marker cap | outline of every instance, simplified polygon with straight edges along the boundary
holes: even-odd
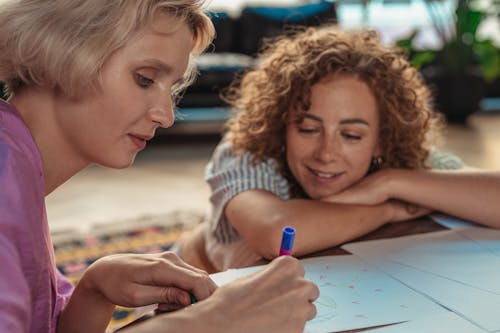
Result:
[[[287,226],[283,228],[283,233],[281,245],[280,250],[280,255],[290,255],[292,251],[295,235],[296,232],[294,228],[289,226]]]

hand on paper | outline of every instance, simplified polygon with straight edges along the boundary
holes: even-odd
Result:
[[[312,302],[320,295],[317,286],[304,278],[304,269],[297,259],[287,256],[282,256],[274,260],[263,270],[252,275],[235,281],[219,288],[214,293],[207,301],[199,303],[185,310],[195,310],[196,307],[205,305],[215,311],[209,312],[206,321],[207,327],[214,327],[213,332],[267,332],[280,333],[303,332],[306,321],[316,317],[316,308]]]
[[[191,304],[190,297],[190,292],[199,300],[207,299],[215,290],[216,286],[207,273],[185,263],[174,254],[170,252],[166,252],[159,254],[148,254],[144,255],[132,254],[121,254],[109,256],[100,259],[91,265],[82,279],[82,283],[101,294],[113,304],[125,306],[139,306],[157,303],[162,303],[163,309],[174,309],[183,307]]]

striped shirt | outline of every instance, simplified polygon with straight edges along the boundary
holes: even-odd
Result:
[[[209,184],[211,191],[210,201],[211,206],[205,221],[208,225],[205,241],[207,255],[214,267],[219,270],[223,270],[233,267],[241,267],[253,264],[262,258],[255,253],[241,238],[237,230],[229,223],[224,215],[224,209],[226,205],[233,197],[242,192],[252,190],[264,190],[272,193],[284,200],[290,199],[289,182],[278,172],[278,163],[272,159],[252,163],[252,155],[248,152],[241,155],[233,155],[231,143],[223,140],[216,148],[205,171],[205,179]],[[427,163],[433,169],[458,169],[463,167],[464,163],[456,156],[433,149]]]

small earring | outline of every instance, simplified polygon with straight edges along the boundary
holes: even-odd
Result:
[[[374,172],[380,170],[384,161],[382,160],[384,159],[380,156],[376,156],[378,157],[373,157],[371,161],[369,172]]]

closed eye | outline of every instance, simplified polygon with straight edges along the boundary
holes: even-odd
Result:
[[[358,141],[362,139],[363,138],[359,135],[356,135],[348,133],[342,133],[342,136],[348,140],[353,141]]]
[[[138,86],[145,89],[150,87],[155,81],[152,79],[138,73],[135,73],[135,80]]]
[[[300,128],[299,126],[298,131],[300,133],[307,134],[311,134],[319,132],[319,130],[312,128]]]

